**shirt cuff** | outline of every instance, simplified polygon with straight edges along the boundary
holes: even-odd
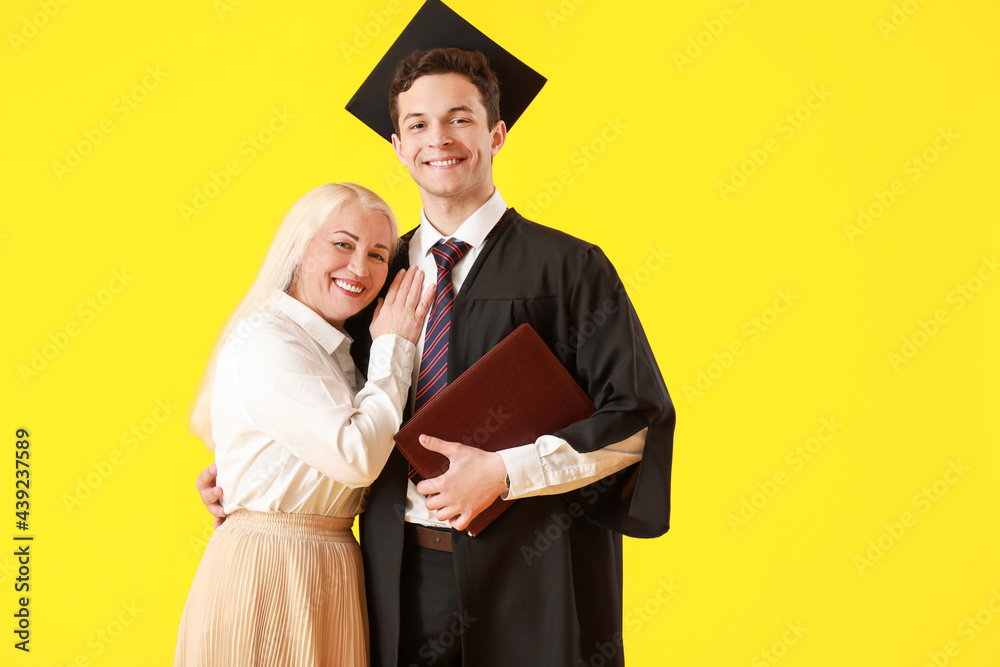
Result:
[[[510,482],[510,489],[504,500],[513,500],[526,493],[533,492],[545,486],[545,480],[542,465],[537,449],[534,443],[505,449],[498,451],[506,467]]]
[[[385,378],[392,376],[399,380],[404,380],[409,384],[411,371],[415,356],[416,347],[413,343],[395,334],[384,334],[377,337],[371,345],[367,377],[369,381]]]

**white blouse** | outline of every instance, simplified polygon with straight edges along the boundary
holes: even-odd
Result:
[[[215,443],[219,485],[224,491],[223,505],[227,513],[242,508],[258,511],[313,514],[350,518],[364,509],[367,487],[377,478],[393,447],[393,434],[398,430],[409,389],[416,346],[397,335],[381,335],[373,342],[367,384],[360,376],[349,354],[351,339],[305,305],[283,292],[276,292],[263,311],[245,319],[231,331],[218,358],[211,398],[212,435]]]

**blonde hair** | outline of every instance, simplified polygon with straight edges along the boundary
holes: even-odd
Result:
[[[244,320],[267,309],[271,297],[278,290],[289,293],[294,284],[305,249],[329,216],[347,204],[354,202],[384,214],[390,224],[391,234],[390,260],[394,257],[398,246],[398,228],[396,220],[388,204],[370,189],[351,183],[321,185],[311,190],[294,204],[279,227],[255,281],[246,295],[229,318],[215,341],[212,355],[201,380],[193,404],[189,423],[191,432],[203,440],[210,450],[215,450],[211,435],[210,403],[215,370],[219,355],[227,339]]]

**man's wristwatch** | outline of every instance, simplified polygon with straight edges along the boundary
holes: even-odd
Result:
[[[504,483],[507,489],[510,490],[510,481],[509,474],[505,474],[504,481]]]

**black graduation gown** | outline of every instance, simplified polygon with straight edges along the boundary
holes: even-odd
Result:
[[[509,666],[622,665],[622,536],[655,537],[668,530],[671,455],[675,416],[671,401],[643,330],[614,268],[599,247],[529,221],[510,208],[495,228],[455,299],[449,350],[449,375],[455,378],[521,323],[530,323],[597,405],[596,414],[557,433],[579,451],[592,451],[648,428],[642,462],[575,492],[518,500],[477,538],[453,531],[453,544],[462,614],[455,624],[461,635],[465,667]],[[373,667],[395,667],[397,661],[400,577],[407,463],[396,449],[372,489],[360,526],[368,601]],[[370,311],[349,324],[355,339],[354,352],[359,368],[366,369],[370,342],[364,322]],[[403,237],[395,269],[407,266],[410,233]],[[428,663],[436,654],[428,647]]]

